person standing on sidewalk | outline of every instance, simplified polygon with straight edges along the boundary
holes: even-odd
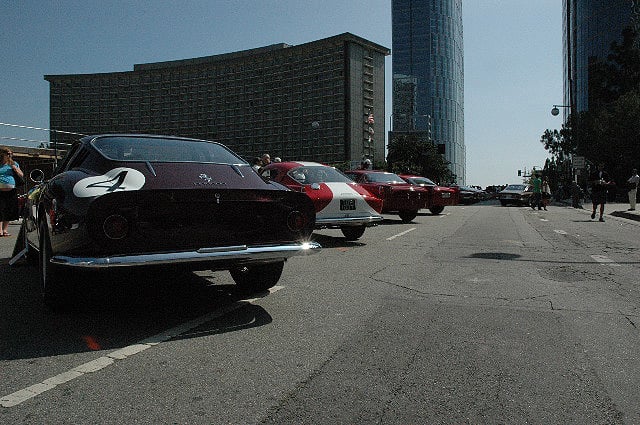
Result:
[[[591,195],[593,208],[592,211],[591,218],[595,219],[597,206],[600,205],[599,215],[600,213],[599,221],[604,223],[603,213],[604,215],[604,210],[607,199],[607,189],[611,182],[609,175],[604,169],[604,164],[600,163],[597,170],[591,173],[589,177],[589,181],[591,185]]]
[[[13,160],[13,154],[11,150],[3,146],[0,150],[0,236],[12,236],[8,231],[9,222],[19,218],[18,197],[17,189],[20,180],[24,179],[24,175],[17,162]]]
[[[541,205],[542,195],[542,180],[534,172],[532,181],[533,189],[532,201],[531,208],[535,210],[536,205],[538,210],[542,209]]]
[[[542,183],[542,187],[541,192],[543,209],[547,212],[547,207],[549,204],[551,200],[551,191],[550,186],[549,186],[547,177],[543,177]]]
[[[637,191],[638,185],[640,181],[640,177],[638,174],[637,169],[633,169],[631,177],[627,181],[629,188],[628,196],[630,205],[629,211],[633,211],[636,209],[637,197]]]

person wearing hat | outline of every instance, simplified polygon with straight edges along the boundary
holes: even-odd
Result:
[[[365,170],[369,170],[372,168],[372,164],[370,159],[366,158],[361,162],[360,169]]]

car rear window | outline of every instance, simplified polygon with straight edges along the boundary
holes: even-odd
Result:
[[[426,185],[435,186],[436,184],[428,178],[421,177],[419,178],[410,178],[409,181],[414,184],[421,185]]]
[[[352,180],[333,167],[321,166],[304,166],[290,170],[288,174],[297,181],[303,184],[307,184],[329,182],[336,182],[353,183]]]
[[[103,155],[109,159],[116,161],[125,161],[172,162],[188,162],[234,164],[247,164],[244,160],[219,143],[204,141],[155,137],[114,136],[100,137],[92,141],[92,145]]]
[[[395,183],[395,182],[400,183],[407,183],[397,175],[392,173],[367,173],[366,176],[367,181],[372,182]]]
[[[507,190],[516,190],[521,191],[525,190],[526,185],[509,185],[504,189]]]

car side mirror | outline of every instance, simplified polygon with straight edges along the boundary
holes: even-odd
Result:
[[[34,169],[30,172],[29,177],[33,183],[42,183],[44,180],[44,173],[42,170],[38,169]]]

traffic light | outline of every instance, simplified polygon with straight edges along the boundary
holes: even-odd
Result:
[[[522,176],[522,170],[518,170],[518,176]]]

